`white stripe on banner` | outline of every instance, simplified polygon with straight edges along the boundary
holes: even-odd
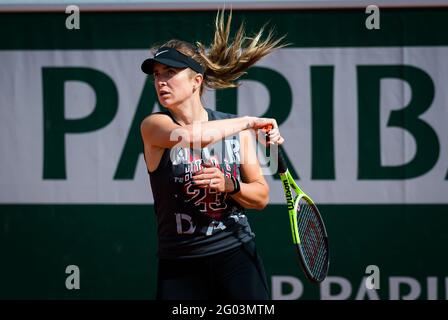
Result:
[[[292,91],[292,108],[288,118],[280,127],[286,139],[286,150],[300,178],[299,183],[308,194],[319,203],[349,204],[358,203],[448,203],[448,184],[446,178],[448,170],[448,66],[446,62],[448,47],[389,47],[385,48],[327,48],[311,49],[293,48],[283,49],[265,58],[257,66],[273,70],[287,81]],[[113,180],[144,85],[145,76],[140,70],[140,64],[147,54],[147,50],[67,50],[63,51],[0,51],[0,203],[153,203],[143,157],[139,158],[134,179],[127,180]],[[66,178],[57,180],[44,178],[44,100],[43,68],[64,68],[69,67],[90,68],[107,76],[118,91],[118,111],[103,127],[74,134],[65,134],[65,164]],[[391,77],[381,80],[379,97],[372,96],[366,99],[379,99],[379,145],[372,144],[372,152],[360,152],[358,145],[360,135],[359,118],[368,125],[376,123],[374,118],[365,120],[370,115],[360,107],[359,101],[367,97],[358,97],[360,82],[360,66],[395,66],[411,66],[434,89],[434,97],[427,110],[418,117],[405,119],[414,126],[410,130],[388,124],[394,111],[402,109],[412,101],[414,109],[426,103],[427,89],[397,78]],[[313,178],[313,170],[323,161],[312,157],[312,106],[311,92],[333,92],[333,127],[334,159],[324,161],[334,165],[334,178]],[[98,98],[95,91],[87,82],[71,81],[65,83],[64,99],[65,119],[78,119],[88,116],[93,110]],[[272,90],[259,81],[244,81],[238,93],[238,114],[260,116],[268,109]],[[424,167],[415,177],[404,169],[405,178],[386,172],[384,177],[360,177],[360,163],[375,163],[372,158],[379,147],[381,166],[404,168],[418,156]],[[312,87],[311,69],[318,66],[333,67],[332,88]],[[267,175],[271,190],[271,203],[284,203],[284,197],[280,182]],[[215,108],[215,94],[208,93],[205,100],[208,107]],[[361,92],[372,92],[373,84],[367,82]],[[272,106],[279,110],[290,106],[276,105],[274,100]],[[436,146],[421,153],[427,141],[427,146]],[[56,94],[46,83],[47,91]],[[274,88],[281,93],[283,88]]]

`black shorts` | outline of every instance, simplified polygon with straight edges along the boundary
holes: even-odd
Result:
[[[164,300],[216,300],[220,299],[233,300],[269,300],[269,293],[263,264],[256,250],[254,240],[238,247],[221,253],[205,257],[184,259],[160,259],[158,266],[157,293],[156,298]]]

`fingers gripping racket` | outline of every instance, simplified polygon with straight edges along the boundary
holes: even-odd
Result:
[[[310,197],[302,191],[293,178],[289,171],[283,155],[282,147],[278,145],[278,171],[284,191],[289,215],[293,242],[295,246],[301,266],[308,280],[315,283],[320,283],[326,278],[329,266],[329,252],[328,237],[324,223],[320,213],[316,205]],[[269,131],[272,127],[268,127],[265,131]]]

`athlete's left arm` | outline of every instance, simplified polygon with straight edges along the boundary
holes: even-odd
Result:
[[[269,186],[264,177],[257,157],[255,141],[255,131],[251,130],[246,130],[241,132],[240,133],[240,155],[241,159],[240,170],[242,181],[240,184],[240,192],[230,196],[245,208],[261,210],[264,209],[269,202]]]

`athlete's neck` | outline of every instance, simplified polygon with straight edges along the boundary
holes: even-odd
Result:
[[[192,105],[185,104],[176,108],[169,109],[175,120],[182,125],[186,125],[193,124],[193,122],[197,121],[201,122],[208,121],[208,114],[204,107],[200,104],[190,104]]]

